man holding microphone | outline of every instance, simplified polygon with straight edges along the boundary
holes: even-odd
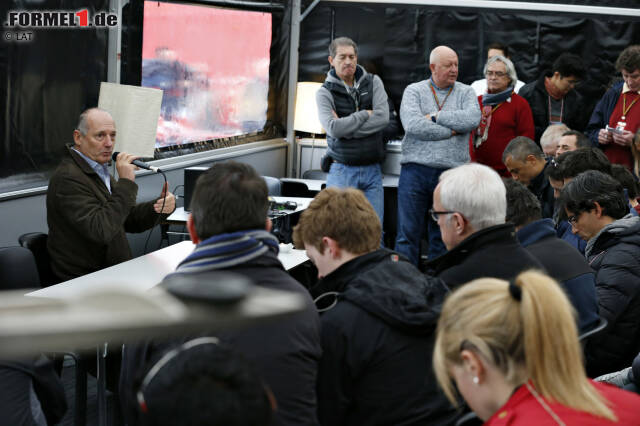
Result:
[[[48,248],[53,272],[61,280],[69,280],[116,264],[131,259],[132,255],[125,232],[142,232],[153,227],[158,221],[158,214],[166,216],[175,210],[175,196],[168,191],[168,186],[165,181],[159,199],[136,204],[138,187],[135,181],[136,166],[131,163],[139,157],[124,152],[117,155],[115,166],[119,177],[117,181],[109,174],[108,164],[112,157],[116,134],[115,122],[109,113],[99,108],[90,108],[80,115],[77,127],[73,134],[74,145],[68,147],[68,153],[56,170],[50,180],[47,193],[47,220],[49,229]]]

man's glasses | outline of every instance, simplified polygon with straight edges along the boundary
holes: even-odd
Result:
[[[568,219],[569,224],[573,225],[577,225],[576,224],[580,216],[580,213],[578,213],[578,214],[570,216]]]
[[[437,222],[440,215],[446,214],[450,214],[457,213],[454,211],[436,211],[430,208],[429,213],[432,219],[436,222]]]
[[[494,71],[487,71],[485,75],[488,77],[496,76],[497,77],[501,78],[506,76],[507,74],[506,72]]]

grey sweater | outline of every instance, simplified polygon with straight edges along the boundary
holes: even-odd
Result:
[[[441,110],[437,115],[437,122],[435,123],[425,117],[426,113],[433,115],[439,110],[429,85],[429,79],[408,85],[404,92],[400,110],[400,117],[405,130],[405,136],[403,140],[401,164],[410,163],[415,163],[438,168],[451,168],[469,162],[469,133],[478,126],[481,116],[478,100],[473,89],[467,85],[457,82]],[[441,105],[447,95],[448,89],[442,90],[434,86]],[[452,130],[456,132],[456,136],[451,136]]]
[[[328,89],[322,87],[317,91],[316,98],[319,121],[329,136],[336,138],[359,138],[373,134],[385,128],[389,120],[389,109],[387,101],[387,96],[381,79],[375,74],[372,81],[373,87],[373,112],[370,117],[366,110],[360,110],[346,117],[337,118],[332,114],[336,110],[333,97]],[[332,68],[327,74],[326,81],[334,82],[342,84],[341,80],[335,76],[335,73]],[[366,76],[367,72],[359,64],[357,67],[363,71],[360,81]]]

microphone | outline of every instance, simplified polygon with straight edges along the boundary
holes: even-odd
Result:
[[[142,169],[144,169],[152,171],[155,173],[162,173],[162,170],[156,167],[150,165],[144,162],[137,159],[130,162],[133,164]],[[113,152],[112,156],[112,160],[116,162],[118,156],[120,152]]]

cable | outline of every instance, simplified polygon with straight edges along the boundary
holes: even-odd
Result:
[[[184,191],[184,185],[180,184],[181,185],[177,185],[172,192],[176,198],[178,198],[177,193],[178,188],[182,187]],[[181,197],[184,197],[184,193],[183,196]]]
[[[143,254],[147,254],[147,247],[152,233],[154,229],[160,222],[166,201],[167,191],[165,191],[162,205],[161,210],[157,217],[156,221],[149,231],[144,247]],[[164,179],[163,188],[168,187],[167,179],[165,174],[161,170],[157,171],[162,175]],[[160,248],[162,244],[162,234],[160,240],[160,246],[157,248]]]

